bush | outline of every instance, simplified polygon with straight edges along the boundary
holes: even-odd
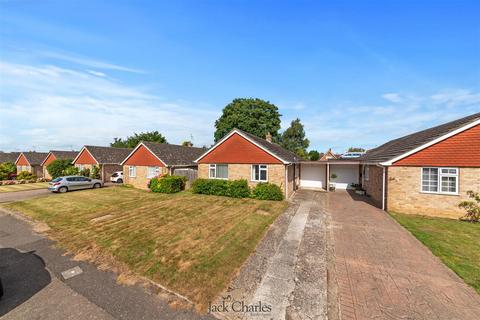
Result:
[[[79,169],[76,167],[73,166],[66,168],[63,173],[65,176],[78,175],[79,173]]]
[[[32,180],[36,179],[36,176],[34,174],[27,171],[22,171],[17,175],[16,180]]]
[[[258,199],[261,200],[272,200],[279,201],[283,200],[283,194],[279,186],[274,184],[268,183],[258,183],[254,189],[252,191],[252,198]]]
[[[15,174],[17,169],[14,163],[8,162],[4,163],[1,163],[0,166],[0,180],[5,180],[9,179],[11,175]]]
[[[215,179],[198,179],[193,182],[192,187],[192,191],[195,193],[200,194],[215,195],[232,197],[237,198],[245,198],[250,196],[250,191],[247,180],[242,179],[240,180],[232,180],[234,181]]]
[[[150,191],[158,193],[174,193],[182,191],[185,187],[186,181],[186,177],[172,175],[172,176],[168,175],[166,176],[151,178],[150,183]]]
[[[65,173],[68,169],[73,167],[71,159],[57,159],[47,165],[47,170],[51,177],[54,179],[61,176],[68,175]]]
[[[468,196],[474,200],[475,201],[462,201],[458,206],[461,208],[465,209],[467,212],[465,216],[460,219],[472,222],[479,222],[480,220],[480,193],[472,191],[467,191]]]
[[[90,169],[88,168],[84,168],[86,169],[83,169],[79,171],[79,175],[86,177],[90,177]]]
[[[90,178],[95,179],[100,179],[100,170],[99,166],[94,165],[92,168],[92,169],[90,173]]]

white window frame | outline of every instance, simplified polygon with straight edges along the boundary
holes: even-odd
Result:
[[[224,178],[217,177],[217,164],[209,164],[209,178],[211,179],[215,179],[228,180],[229,173],[228,172],[228,164],[218,164],[219,165],[225,165],[227,168],[227,176],[228,177]],[[212,177],[212,168],[214,170],[214,174]]]
[[[251,166],[251,181],[254,182],[268,182],[268,165],[264,164],[254,164],[252,165]],[[258,167],[259,171],[259,180],[255,179],[255,167]],[[265,171],[266,173],[266,179],[264,180],[261,179],[261,171]]]
[[[160,167],[156,166],[148,166],[147,169],[147,178],[150,179],[155,177],[159,175],[160,173]],[[154,172],[154,175],[152,176],[149,175],[152,168]]]
[[[85,165],[81,164],[78,164],[78,168],[80,172],[81,171],[85,169]]]
[[[459,195],[459,168],[451,167],[422,167],[420,173],[420,193],[434,194],[455,195]],[[423,170],[426,169],[438,169],[437,191],[424,191],[423,188]],[[454,192],[450,192],[442,191],[442,177],[456,177],[455,186],[456,191]],[[455,173],[442,173],[442,170],[454,170],[457,172]]]
[[[136,178],[136,166],[129,166],[129,177],[132,178]]]
[[[364,168],[364,179],[365,181],[369,181],[369,165],[365,165]]]

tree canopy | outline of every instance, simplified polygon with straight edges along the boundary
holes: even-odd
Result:
[[[17,170],[17,168],[15,164],[10,162],[0,163],[0,180],[5,180],[9,179],[11,175],[15,174]]]
[[[157,131],[152,131],[150,132],[143,132],[138,134],[136,133],[132,136],[128,136],[125,140],[121,138],[114,138],[114,142],[110,144],[112,148],[113,147],[128,148],[134,148],[140,141],[144,141],[162,143],[167,143],[166,138],[162,134]]]
[[[312,161],[318,161],[320,158],[320,153],[316,150],[312,150],[308,152],[308,159]]]
[[[347,152],[365,152],[365,149],[360,147],[350,147]]]
[[[277,107],[273,103],[256,98],[236,98],[224,108],[222,114],[219,119],[216,120],[215,125],[216,130],[214,134],[215,141],[217,141],[224,137],[227,133],[236,128],[255,135],[264,139],[267,133],[270,133],[274,139],[278,138],[278,132],[280,128],[280,114]]]
[[[305,132],[303,124],[301,124],[300,119],[297,118],[291,122],[290,127],[285,130],[281,136],[280,140],[280,144],[286,149],[291,151],[303,158],[307,157],[306,149],[307,149],[310,143],[308,139],[305,136]]]
[[[74,167],[72,163],[72,159],[57,159],[47,165],[47,170],[52,178],[53,179],[54,179],[61,176],[67,175],[66,172],[70,172],[68,168]]]

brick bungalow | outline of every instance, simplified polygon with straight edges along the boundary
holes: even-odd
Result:
[[[20,152],[0,152],[0,164],[5,163],[15,163],[18,158],[20,154]]]
[[[121,163],[130,153],[133,149],[125,148],[120,148],[97,146],[84,146],[72,162],[80,170],[87,169],[92,170],[93,166],[100,166],[101,180],[106,183],[114,172],[123,170]]]
[[[267,139],[263,139],[235,128],[211,148],[197,159],[198,167],[198,178],[225,179],[233,180],[240,179],[246,179],[250,186],[254,187],[259,182],[267,182],[277,184],[283,191],[287,199],[297,188],[299,184],[300,167],[299,166],[300,159],[293,153],[272,142],[271,136],[267,136]]]
[[[169,174],[184,175],[188,177],[192,180],[197,176],[197,164],[193,161],[203,153],[206,149],[187,146],[183,146],[163,143],[145,142],[141,142],[136,147],[122,162],[124,174],[124,183],[133,185],[135,188],[147,189],[150,179],[161,174]]]
[[[41,164],[41,165],[43,169],[43,177],[47,179],[51,179],[51,175],[49,173],[47,169],[47,166],[54,161],[58,159],[61,160],[71,160],[75,159],[79,152],[77,151],[63,151],[53,150],[48,153],[48,154]]]
[[[461,217],[465,212],[458,207],[458,203],[468,199],[466,192],[470,190],[480,192],[480,112],[470,116],[402,137],[388,142],[376,148],[369,151],[360,159],[362,163],[362,186],[376,203],[380,207],[386,210],[414,214],[419,214],[452,217]]]
[[[37,152],[21,152],[15,162],[16,167],[17,165],[17,174],[23,171],[29,172],[39,177],[43,177],[43,169],[41,164],[48,154],[49,153]]]

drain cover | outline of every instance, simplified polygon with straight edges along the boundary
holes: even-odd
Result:
[[[70,269],[69,269],[65,271],[61,272],[62,277],[66,280],[81,274],[83,273],[82,269],[78,266],[75,267]]]

